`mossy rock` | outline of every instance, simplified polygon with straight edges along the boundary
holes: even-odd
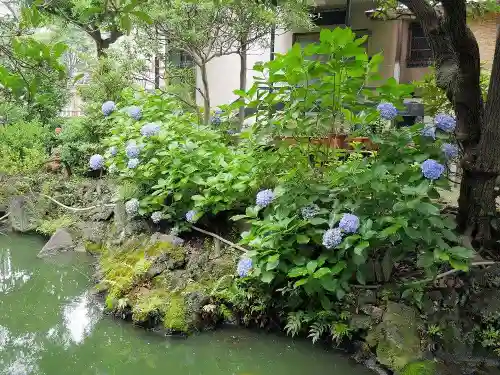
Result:
[[[417,362],[410,363],[402,370],[401,375],[435,375],[437,366],[436,362],[432,361],[421,361]]]
[[[377,361],[395,371],[401,371],[410,363],[422,360],[425,352],[419,334],[419,329],[422,325],[421,320],[416,310],[412,307],[400,303],[388,302],[382,321],[376,328],[369,333],[366,339],[367,343],[371,346],[376,346]]]

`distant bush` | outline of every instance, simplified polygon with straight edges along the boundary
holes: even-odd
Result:
[[[50,136],[49,131],[38,122],[20,122],[10,125],[6,125],[0,126],[0,171],[7,174],[28,173],[41,168],[43,164],[49,157],[46,143]]]
[[[59,150],[61,160],[69,165],[73,173],[83,175],[89,170],[88,161],[91,155],[101,152],[103,149],[101,142],[108,133],[107,124],[102,120],[92,120],[86,117],[79,118],[69,118],[62,124],[60,134],[56,136],[56,144]]]

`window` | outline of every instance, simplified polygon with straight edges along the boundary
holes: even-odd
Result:
[[[293,34],[293,44],[299,43],[302,48],[306,47],[308,44],[315,43],[319,43],[320,39],[320,32],[311,32],[309,33],[297,33]],[[371,35],[371,31],[364,29],[362,30],[353,30],[357,38],[360,38],[367,35],[368,37],[364,44],[360,45],[366,49],[368,54],[369,39]]]
[[[170,53],[169,59],[170,61],[175,67],[180,68],[189,68],[194,66],[193,60],[192,59],[190,55],[183,51],[177,50],[171,50]]]
[[[410,67],[426,67],[431,65],[433,57],[432,51],[422,28],[418,22],[411,22],[409,29],[409,48],[407,66]]]

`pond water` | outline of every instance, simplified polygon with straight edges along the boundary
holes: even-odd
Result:
[[[84,254],[68,254],[45,260],[38,259],[36,255],[43,245],[42,238],[26,236],[0,236],[0,375],[126,375],[130,374],[159,375],[295,375],[318,374],[367,375],[372,373],[366,369],[354,365],[346,358],[337,353],[329,352],[313,346],[308,342],[240,329],[225,329],[193,336],[187,339],[166,339],[102,315],[102,307],[91,298],[88,289],[91,285],[89,278],[91,260]]]

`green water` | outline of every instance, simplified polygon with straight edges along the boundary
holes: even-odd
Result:
[[[0,235],[0,375],[133,375],[302,375],[311,374],[370,375],[368,370],[354,365],[339,354],[325,351],[307,342],[239,329],[226,329],[194,336],[187,339],[163,338],[102,315],[102,306],[92,299],[87,289],[91,284],[88,278],[90,261],[85,254],[68,254],[45,260],[38,259],[36,255],[43,245],[42,239],[36,237]]]

